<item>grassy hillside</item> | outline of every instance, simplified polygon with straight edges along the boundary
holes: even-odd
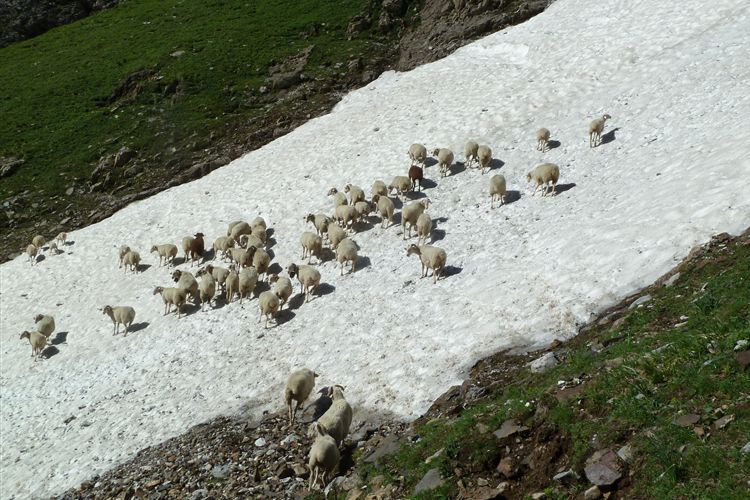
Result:
[[[388,496],[423,498],[455,498],[463,488],[465,498],[521,498],[544,491],[547,498],[579,498],[591,485],[584,472],[588,461],[596,451],[609,448],[616,453],[628,445],[627,460],[617,459],[621,477],[611,489],[617,498],[748,498],[750,451],[740,452],[750,438],[750,354],[746,341],[750,340],[750,232],[734,241],[715,239],[706,251],[692,256],[679,268],[680,274],[671,286],[655,285],[641,293],[653,297],[640,306],[629,307],[633,298],[584,331],[580,336],[553,349],[562,363],[543,374],[531,373],[525,363],[541,355],[513,357],[499,355],[479,363],[472,372],[472,385],[482,397],[461,399],[458,390],[441,400],[415,427],[396,453],[381,458],[376,465],[360,460],[356,470],[371,492],[385,491]],[[430,469],[437,469],[444,482],[437,488],[414,495],[414,487]],[[493,433],[509,418],[526,428],[501,439]],[[558,481],[552,477],[568,470],[574,471]]]
[[[130,0],[121,6],[49,32],[41,36],[0,49],[0,157],[24,159],[25,163],[13,174],[0,180],[0,199],[7,202],[0,226],[27,231],[30,224],[42,220],[41,230],[53,227],[63,217],[74,217],[102,203],[105,191],[124,194],[171,179],[176,171],[204,158],[222,141],[235,143],[238,153],[255,143],[239,132],[255,121],[275,114],[282,125],[293,117],[285,111],[304,103],[304,114],[317,114],[331,105],[315,92],[333,87],[372,58],[384,56],[386,37],[372,36],[368,30],[349,40],[346,31],[351,18],[371,4],[365,0],[320,1],[260,0],[241,2],[226,0]],[[138,153],[125,169],[108,167],[101,176],[89,178],[100,159],[117,153],[124,145]],[[291,83],[270,83],[275,75],[290,75]]]

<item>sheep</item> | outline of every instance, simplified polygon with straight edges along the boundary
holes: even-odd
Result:
[[[35,264],[37,260],[36,258],[38,250],[36,246],[32,244],[27,245],[27,246],[25,251],[29,258],[31,265]]]
[[[204,233],[199,232],[194,235],[192,242],[191,240],[190,249],[191,265],[193,265],[199,258],[203,258],[205,248],[204,237]]]
[[[339,225],[346,229],[350,227],[354,222],[357,218],[357,213],[356,209],[352,206],[346,205],[341,205],[336,207],[334,217],[337,221]]]
[[[287,303],[293,292],[293,286],[291,280],[286,277],[281,277],[274,273],[269,279],[269,283],[274,284],[273,292],[279,297],[280,303],[280,309],[281,311],[286,303]]]
[[[32,355],[30,356],[34,357],[34,361],[36,362],[39,356],[43,351],[47,345],[47,339],[42,333],[35,331],[30,332],[28,331],[21,332],[20,339],[28,338],[32,349]]]
[[[175,304],[178,319],[180,318],[181,308],[187,301],[187,297],[188,291],[183,288],[168,287],[166,288],[159,286],[154,289],[153,294],[154,295],[160,294],[164,303],[165,308],[164,315],[167,315],[171,310],[171,306]]]
[[[175,283],[177,288],[185,289],[193,299],[193,303],[197,305],[200,299],[198,283],[193,275],[187,271],[175,270],[172,274],[172,278]]]
[[[185,263],[189,260],[190,250],[193,241],[193,237],[189,236],[187,236],[183,238],[181,243],[182,249],[184,253],[184,261]]]
[[[152,253],[157,252],[159,256],[159,266],[162,266],[162,261],[167,265],[171,264],[174,265],[174,260],[177,256],[178,252],[177,246],[172,244],[163,244],[161,245],[152,245],[150,252]]]
[[[397,195],[402,196],[411,189],[411,181],[409,177],[405,176],[395,176],[388,188],[390,194],[391,191],[395,191]]]
[[[268,279],[267,273],[270,266],[271,258],[269,254],[263,249],[259,247],[256,251],[254,255],[252,264],[256,269],[259,275],[266,275],[264,279]]]
[[[306,368],[302,368],[291,373],[288,379],[284,392],[284,397],[288,410],[288,414],[290,422],[290,426],[294,425],[294,420],[296,413],[300,407],[308,398],[315,384],[315,378],[319,376],[313,371]],[[293,409],[292,401],[296,402]]]
[[[54,241],[53,241],[49,243],[49,252],[51,253],[58,254],[61,252],[58,248],[57,243]]]
[[[34,319],[36,331],[44,335],[47,340],[55,330],[55,322],[53,316],[49,315],[37,314]]]
[[[332,399],[332,403],[328,410],[318,419],[317,423],[323,426],[327,434],[335,440],[337,445],[340,445],[348,435],[352,419],[352,409],[344,397],[343,390],[345,389],[339,384],[329,388],[329,395]]]
[[[31,243],[39,249],[42,249],[46,242],[45,238],[41,235],[37,235],[32,238],[32,239]]]
[[[108,315],[112,320],[114,325],[113,332],[113,336],[119,334],[119,325],[122,324],[125,328],[124,337],[127,337],[128,329],[132,324],[136,314],[134,309],[129,306],[115,306],[105,305],[102,309],[103,314]]]
[[[371,189],[371,194],[373,197],[377,195],[384,196],[388,195],[388,189],[384,182],[380,180],[377,180],[373,182]]]
[[[357,221],[364,223],[366,222],[366,218],[373,210],[373,206],[370,202],[366,201],[359,201],[355,203],[354,207],[356,211],[357,215]]]
[[[415,227],[417,220],[422,213],[429,207],[430,200],[426,198],[411,203],[403,208],[401,216],[402,218],[401,222],[403,234],[403,239],[406,240],[407,238],[406,224],[409,223],[408,236],[410,239],[412,227]]]
[[[416,165],[412,165],[409,169],[408,174],[410,181],[410,188],[413,192],[418,183],[419,186],[420,193],[422,188],[423,174],[423,170],[420,166]]]
[[[416,164],[420,164],[424,165],[426,161],[427,155],[427,150],[425,146],[421,144],[414,143],[409,147],[408,154],[410,158],[412,165]]]
[[[327,233],[329,242],[331,248],[335,250],[340,242],[347,237],[347,233],[337,224],[329,224]]]
[[[485,145],[481,145],[478,147],[477,154],[478,161],[481,169],[481,173],[485,175],[485,168],[488,172],[490,170],[492,158],[492,151],[490,147]]]
[[[204,273],[204,274],[199,283],[199,296],[201,303],[201,310],[203,310],[206,303],[210,306],[211,301],[214,297],[216,293],[216,282],[211,273]]]
[[[223,259],[228,256],[228,252],[230,248],[234,248],[235,244],[235,240],[230,237],[232,236],[220,236],[215,239],[212,246],[216,256],[218,256],[220,251]]]
[[[527,174],[527,182],[535,181],[536,185],[532,196],[535,194],[539,186],[543,186],[543,192],[542,196],[547,196],[547,191],[548,183],[552,183],[552,194],[556,194],[556,185],[559,179],[560,174],[558,165],[551,163],[543,163],[536,167]]]
[[[62,246],[66,245],[67,239],[67,233],[65,232],[60,232],[55,238],[55,240]]]
[[[604,127],[606,121],[612,117],[608,114],[604,114],[603,116],[594,120],[590,123],[588,131],[589,131],[590,147],[595,147],[601,144],[601,135],[603,131]]]
[[[275,319],[278,313],[280,301],[277,295],[271,291],[263,291],[259,297],[259,306],[260,314],[258,322],[260,322],[265,314],[266,319],[265,328],[268,329],[268,324],[269,318]]]
[[[296,274],[302,288],[302,292],[305,296],[305,302],[308,302],[310,297],[315,289],[320,283],[321,276],[319,271],[311,266],[307,265],[297,265],[293,263],[289,265],[287,270],[290,278],[294,278]]]
[[[334,208],[343,205],[347,205],[348,201],[345,195],[337,190],[334,186],[328,192],[327,196],[333,196]]]
[[[253,261],[254,255],[257,250],[255,246],[251,246],[246,249],[242,248],[230,248],[229,250],[230,260],[238,265],[240,269],[246,267],[253,265]]]
[[[316,214],[308,213],[304,220],[313,224],[316,229],[317,233],[321,237],[326,234],[329,224],[331,220],[327,215],[322,213]]]
[[[257,229],[255,228],[261,227],[265,230],[267,230],[267,225],[265,219],[262,217],[258,216],[250,223],[251,229]]]
[[[431,237],[432,229],[432,220],[427,213],[421,213],[417,219],[416,226],[417,234],[418,238],[417,243],[418,245],[422,240],[426,245],[427,239]]]
[[[395,207],[393,202],[387,195],[373,195],[372,203],[373,202],[382,219],[381,223],[381,227],[386,228],[391,225]]]
[[[118,268],[122,268],[123,264],[123,260],[125,256],[129,251],[130,253],[130,247],[126,245],[121,245],[119,248],[119,264]]]
[[[233,300],[235,294],[239,292],[239,275],[233,267],[229,273],[225,281],[226,297],[226,302],[230,304]]]
[[[263,242],[263,246],[265,246],[268,237],[267,230],[264,225],[255,225],[257,226],[252,226],[252,230],[251,235],[259,241]]]
[[[433,152],[433,156],[435,156],[438,160],[441,176],[442,177],[449,175],[451,166],[453,162],[454,158],[454,154],[450,149],[444,148],[436,148]]]
[[[252,233],[252,227],[247,222],[241,221],[236,222],[238,223],[234,224],[228,232],[228,236],[229,236],[238,243],[240,242],[240,236]]]
[[[546,128],[541,128],[536,132],[537,146],[537,150],[544,152],[546,152],[549,144],[550,136],[550,131]]]
[[[326,485],[326,478],[329,474],[333,474],[340,460],[340,454],[334,438],[328,435],[324,427],[318,421],[312,425],[312,431],[315,437],[309,453],[308,466],[310,472],[308,488],[311,492],[320,477],[324,489]]]
[[[122,261],[125,268],[126,273],[130,267],[134,273],[136,273],[140,264],[141,259],[139,253],[135,251],[131,250],[125,254]]]
[[[354,272],[356,265],[356,261],[358,257],[358,248],[355,242],[348,238],[346,238],[340,242],[336,250],[336,258],[340,265],[340,275],[343,276],[343,270],[345,262],[351,262],[350,273]]]
[[[428,268],[433,270],[433,283],[436,283],[445,266],[447,258],[446,252],[441,248],[429,245],[423,245],[419,246],[412,243],[407,249],[407,256],[414,254],[419,256],[421,263],[421,274],[420,278],[426,277]]]
[[[349,193],[350,198],[349,203],[351,205],[355,205],[359,201],[365,201],[365,195],[364,191],[361,187],[354,185],[350,184],[346,184],[344,190],[345,193]]]
[[[241,270],[239,274],[238,291],[240,295],[240,304],[242,304],[245,297],[250,296],[255,289],[258,279],[258,271],[253,267],[248,267]]]
[[[239,236],[239,246],[243,248],[247,248],[250,246],[257,248],[261,248],[265,247],[265,243],[259,238],[254,235],[249,234]]]
[[[206,273],[211,274],[215,281],[218,286],[226,288],[225,283],[230,271],[227,269],[209,264],[205,268],[201,269],[196,273],[196,277],[200,277]]]
[[[473,141],[468,141],[465,146],[464,153],[465,160],[465,164],[466,168],[470,168],[474,163],[478,163],[478,150],[479,146],[477,142]]]
[[[505,203],[506,197],[506,178],[502,175],[498,174],[490,177],[489,190],[489,194],[491,198],[491,208],[494,208],[494,204],[496,197],[499,197],[501,205]]]
[[[300,241],[302,248],[302,260],[306,257],[308,258],[308,264],[310,264],[313,255],[317,257],[319,262],[322,260],[322,250],[323,242],[321,237],[309,231],[306,231],[301,234]]]
[[[230,223],[229,222],[228,228],[226,234],[227,236],[231,236],[232,231],[236,225],[243,223],[245,221],[237,220]]]

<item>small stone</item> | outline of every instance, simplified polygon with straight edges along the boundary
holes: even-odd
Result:
[[[261,447],[265,446],[267,442],[266,441],[264,438],[260,437],[261,438],[256,439],[254,443],[256,447]]]
[[[617,451],[617,455],[626,463],[632,463],[634,457],[633,452],[632,446],[630,444],[626,444],[626,445],[622,447]]]
[[[713,424],[714,428],[718,430],[721,429],[725,428],[728,424],[734,420],[734,416],[735,415],[731,414],[720,418],[716,420]]]
[[[299,437],[295,434],[291,434],[282,440],[280,444],[286,446],[290,444],[299,440]]]
[[[419,493],[423,491],[428,491],[438,487],[442,485],[444,481],[441,477],[438,469],[430,469],[423,477],[415,487],[414,494]]]
[[[677,417],[673,422],[674,424],[683,427],[687,427],[691,426],[695,424],[700,420],[700,416],[695,414],[687,414]]]
[[[477,485],[480,486],[488,486],[488,484],[489,484],[487,480],[483,478],[479,478],[478,480],[477,478]]]
[[[162,482],[159,480],[151,480],[147,482],[146,481],[145,486],[147,488],[152,488],[160,484]]]
[[[479,433],[482,434],[489,432],[489,427],[481,422],[476,424],[476,428]]]
[[[568,481],[572,481],[578,479],[578,475],[572,470],[566,470],[555,475],[553,478],[554,481],[562,481],[560,482]]]
[[[186,53],[184,50],[178,50],[171,53],[170,54],[171,57],[178,58],[182,56]]]
[[[536,492],[531,495],[532,500],[542,500],[546,498],[546,493],[542,492]]]
[[[745,351],[737,352],[734,357],[744,371],[750,364],[750,350],[746,350]]]
[[[202,488],[196,490],[192,492],[191,497],[192,500],[196,500],[204,498],[208,496],[208,490],[204,488]]]
[[[509,479],[513,478],[517,472],[517,468],[512,457],[507,456],[501,459],[496,468],[497,471],[505,477]]]
[[[74,187],[70,187],[66,189],[65,194],[66,196],[70,196],[72,195],[74,191]]]
[[[705,435],[705,429],[701,426],[695,426],[693,430],[697,437],[701,438],[702,437]]]
[[[749,441],[741,448],[740,453],[742,454],[746,454],[750,453],[750,441]]]
[[[214,478],[221,479],[226,477],[229,473],[231,469],[231,464],[224,464],[226,465],[218,466],[220,465],[214,466],[211,470],[211,474]]]
[[[401,446],[396,435],[392,434],[383,439],[372,453],[363,460],[367,463],[375,463],[382,457],[397,453]]]
[[[309,475],[307,468],[303,465],[299,464],[293,464],[292,469],[294,473],[297,477],[304,478],[308,477]]]
[[[429,464],[429,463],[437,458],[443,453],[444,449],[443,447],[436,452],[425,460],[425,464]]]
[[[664,286],[666,287],[670,287],[680,278],[680,274],[679,272],[674,274],[664,282]]]
[[[734,346],[734,351],[739,351],[747,347],[749,343],[747,339],[742,339],[737,341],[735,347]]]
[[[541,373],[545,372],[559,364],[559,362],[554,353],[550,352],[528,363],[528,365],[533,373]]]
[[[584,495],[584,499],[587,500],[595,500],[600,499],[602,495],[600,490],[598,486],[595,485],[585,491]]]
[[[520,432],[528,431],[528,428],[524,426],[520,425],[513,419],[509,419],[504,422],[498,430],[493,433],[498,439],[503,439],[514,435]]]
[[[651,295],[649,294],[643,295],[645,296],[640,297],[631,303],[628,307],[628,309],[632,309],[644,304],[652,299]]]
[[[587,460],[584,470],[586,477],[590,482],[598,486],[611,486],[621,478],[620,468],[618,462],[618,456],[610,449],[604,449],[596,452]]]

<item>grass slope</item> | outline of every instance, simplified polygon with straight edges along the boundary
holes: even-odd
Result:
[[[584,476],[585,461],[597,450],[608,447],[616,450],[629,443],[635,455],[619,483],[618,498],[747,498],[750,454],[742,455],[739,450],[750,438],[750,371],[740,367],[734,349],[739,340],[750,340],[750,232],[729,245],[714,241],[708,251],[684,262],[674,286],[650,286],[651,301],[637,308],[622,307],[556,351],[566,360],[545,374],[534,374],[520,361],[489,396],[470,404],[456,417],[440,417],[415,425],[413,440],[376,466],[359,461],[358,471],[373,492],[382,483],[396,485],[401,496],[407,496],[428,470],[437,467],[446,481],[443,486],[412,498],[454,498],[459,493],[457,467],[464,487],[475,487],[479,478],[488,479],[491,487],[508,480],[494,469],[502,457],[526,457],[526,471],[512,479],[506,497],[515,499],[543,489],[549,498],[572,498],[591,486]],[[512,417],[530,428],[524,437],[500,442],[491,432]],[[580,478],[566,485],[552,480],[553,474],[565,469],[575,470]],[[557,382],[577,380],[584,382],[564,398]],[[677,416],[690,414],[700,417],[697,423],[683,427],[674,423]],[[717,419],[731,415],[735,419],[721,429]]]

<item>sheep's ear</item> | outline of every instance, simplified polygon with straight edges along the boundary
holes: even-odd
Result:
[[[314,379],[315,377],[316,379],[319,375],[315,372],[313,372]]]

